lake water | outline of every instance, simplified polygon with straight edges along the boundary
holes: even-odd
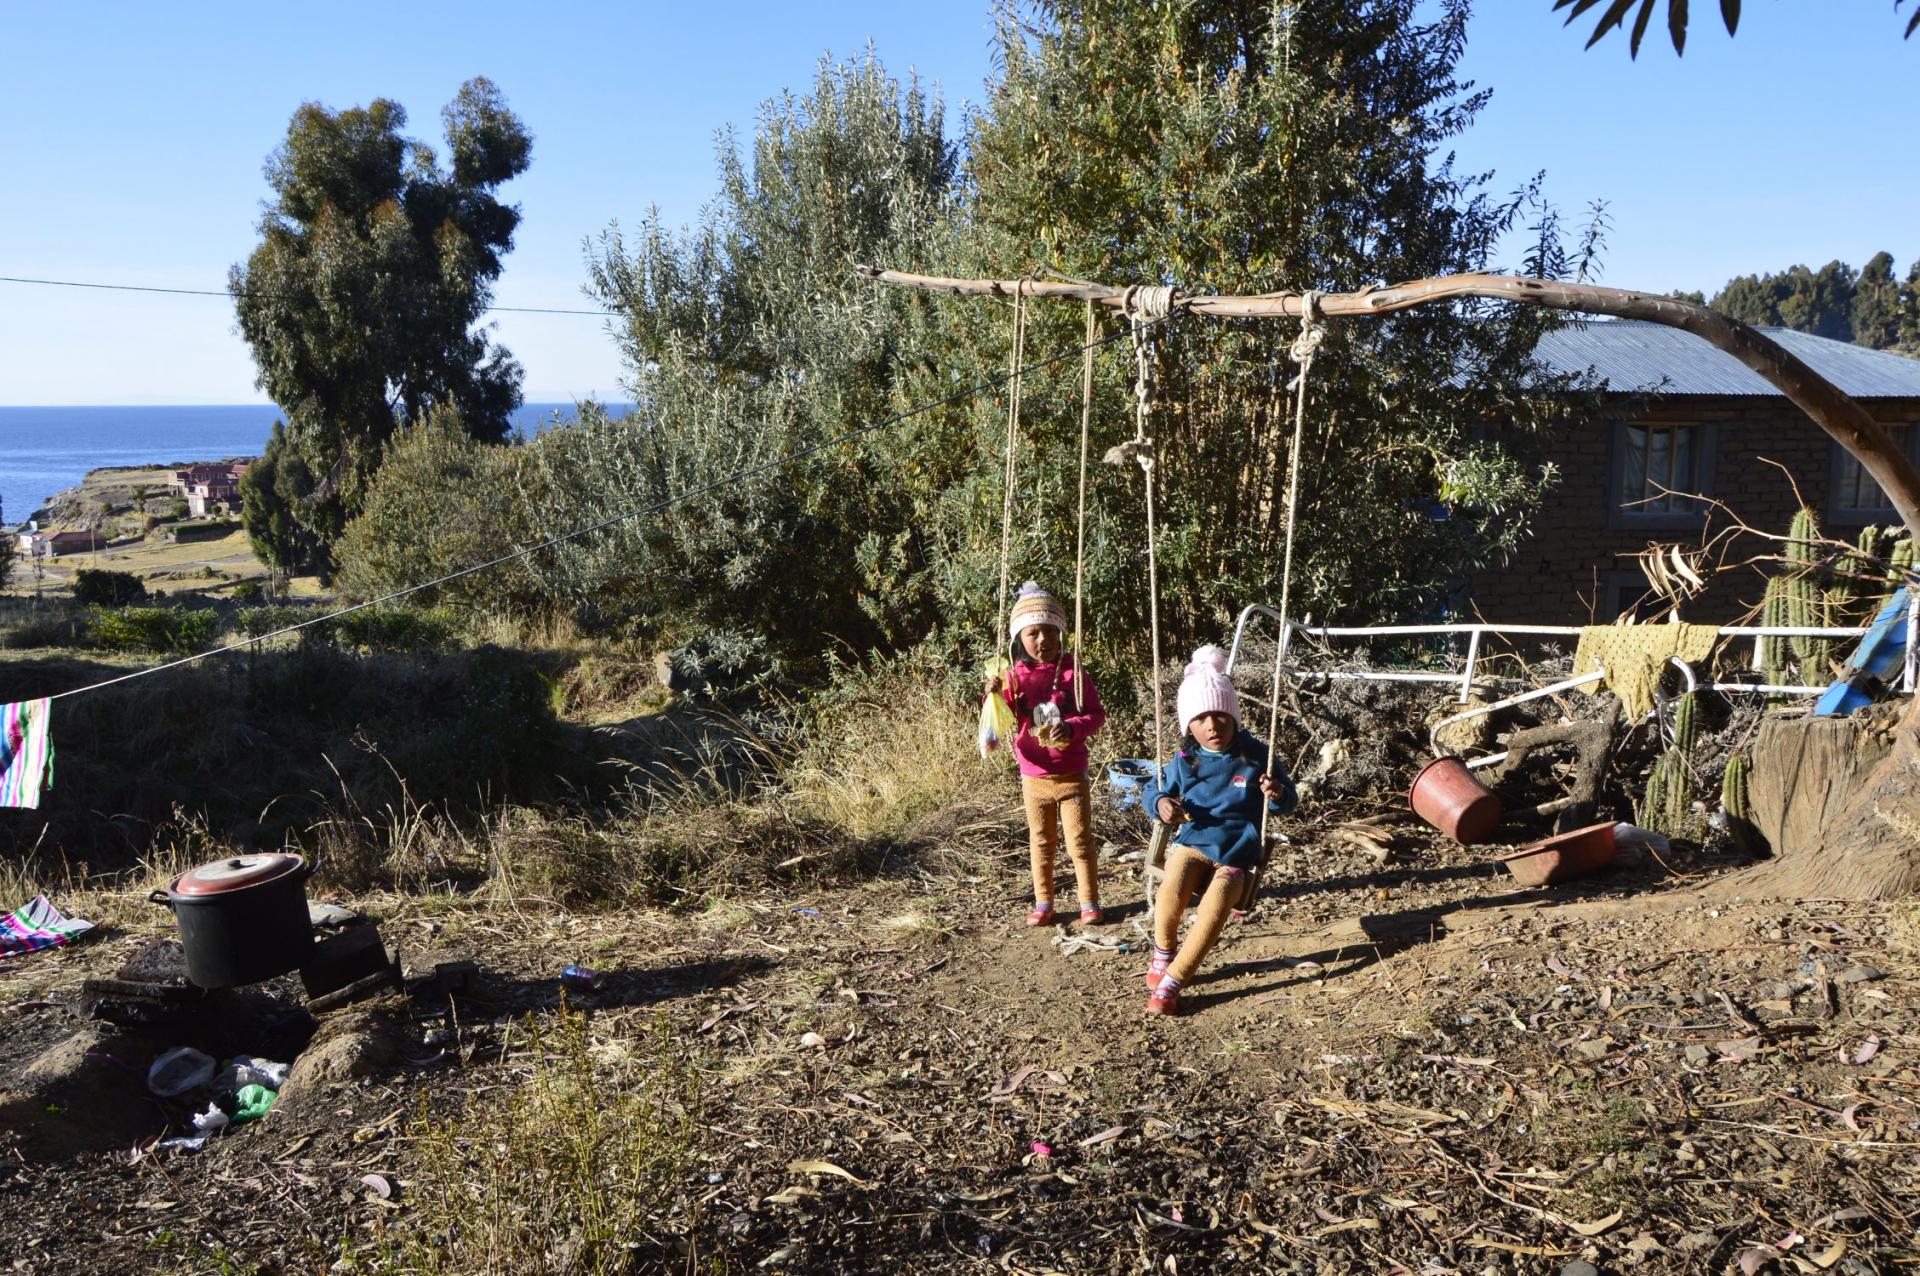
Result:
[[[222,405],[210,406],[68,407],[0,407],[0,514],[9,525],[24,521],[53,493],[78,483],[88,470],[106,466],[158,465],[260,454],[280,411],[272,405]],[[528,435],[575,418],[572,403],[524,404],[513,416],[515,427]],[[606,405],[618,416],[630,405]]]

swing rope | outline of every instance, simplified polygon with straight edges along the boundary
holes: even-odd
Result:
[[[1083,361],[1082,398],[1075,561],[1073,650],[1074,671],[1072,681],[1076,714],[1084,713],[1082,636],[1083,628],[1083,597],[1085,549],[1087,472],[1094,373],[1093,351],[1089,348]],[[1094,305],[1090,300],[1086,305],[1086,341],[1093,341],[1098,327]]]
[[[1154,754],[1157,774],[1165,759],[1164,702],[1161,641],[1158,606],[1155,476],[1156,463],[1153,443],[1149,430],[1151,422],[1151,382],[1153,363],[1147,309],[1138,303],[1137,292],[1171,293],[1169,289],[1129,289],[1125,303],[1131,323],[1136,365],[1136,433],[1130,452],[1142,469],[1144,490],[1149,578],[1150,626],[1154,711]]]
[[[1310,374],[1315,355],[1325,338],[1325,327],[1318,314],[1320,294],[1313,289],[1303,293],[1301,328],[1288,354],[1301,368],[1286,387],[1296,392],[1291,405],[1292,429],[1284,519],[1283,570],[1279,606],[1279,631],[1276,643],[1269,701],[1270,715],[1266,772],[1271,775],[1275,756],[1282,671],[1290,635],[1290,589],[1303,431]],[[1261,833],[1262,863],[1264,867],[1270,811],[1263,803]],[[1258,879],[1256,875],[1253,888],[1257,893]]]
[[[998,619],[989,649],[998,652],[1006,641],[1003,636],[1008,623],[1008,602],[1011,532],[1016,472],[1015,465],[1021,404],[1026,318],[1025,297],[1026,281],[1023,277],[1016,285],[1014,334],[1009,382],[1008,417],[1004,449],[1002,538],[1001,542]]]

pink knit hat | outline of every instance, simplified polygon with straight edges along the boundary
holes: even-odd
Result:
[[[1219,646],[1209,644],[1198,649],[1187,667],[1177,695],[1178,727],[1184,732],[1196,718],[1210,712],[1224,712],[1233,718],[1237,727],[1242,721],[1237,693],[1226,672],[1227,654]]]

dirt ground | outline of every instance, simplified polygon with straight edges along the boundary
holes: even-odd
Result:
[[[524,1086],[537,1047],[524,1026],[554,1021],[565,998],[582,1011],[594,1052],[619,1052],[666,1031],[694,1061],[698,1134],[666,1228],[622,1270],[1133,1272],[1885,1272],[1920,1263],[1920,1125],[1913,917],[1905,906],[1745,900],[1734,860],[1677,853],[1579,883],[1521,891],[1485,849],[1453,846],[1396,816],[1388,861],[1332,831],[1333,814],[1290,822],[1257,911],[1232,925],[1174,1020],[1146,1018],[1135,828],[1109,815],[1108,924],[1027,930],[1024,851],[1009,807],[1001,852],[896,863],[877,877],[720,898],[693,910],[561,915],[533,904],[485,913],[439,896],[356,900],[404,954],[408,993],[322,1019],[302,1064],[312,1075],[267,1117],[188,1153],[141,1150],[182,1114],[145,1097],[142,1075],[162,1036],[105,1034],[75,1017],[78,985],[166,931],[163,913],[64,950],[0,963],[0,1184],[0,1266],[29,1272],[395,1270],[393,1238],[429,1225],[412,1176],[423,1110],[455,1111]],[[481,968],[473,987],[450,1001],[429,978],[435,963],[461,958]],[[499,1270],[567,1271],[578,1258],[559,1253],[500,1255]],[[571,961],[608,972],[600,990],[566,994],[556,976]]]

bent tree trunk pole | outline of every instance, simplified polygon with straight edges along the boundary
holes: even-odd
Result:
[[[1880,487],[1916,542],[1920,544],[1920,473],[1888,433],[1860,405],[1791,352],[1749,326],[1694,303],[1654,294],[1537,278],[1476,273],[1423,279],[1346,293],[1313,294],[1314,309],[1329,318],[1362,318],[1463,298],[1484,298],[1558,310],[1656,322],[1692,333],[1734,357],[1778,389],[1856,459]],[[1742,882],[1745,890],[1804,896],[1883,898],[1910,894],[1920,887],[1920,695],[1910,702],[1889,753],[1825,822],[1817,851],[1778,858]],[[1145,290],[1073,281],[953,279],[862,266],[859,274],[890,285],[967,296],[1022,296],[1099,303],[1118,310],[1129,310]],[[1175,294],[1167,303],[1167,310],[1214,318],[1300,318],[1308,303],[1304,293],[1282,292],[1252,296]]]

